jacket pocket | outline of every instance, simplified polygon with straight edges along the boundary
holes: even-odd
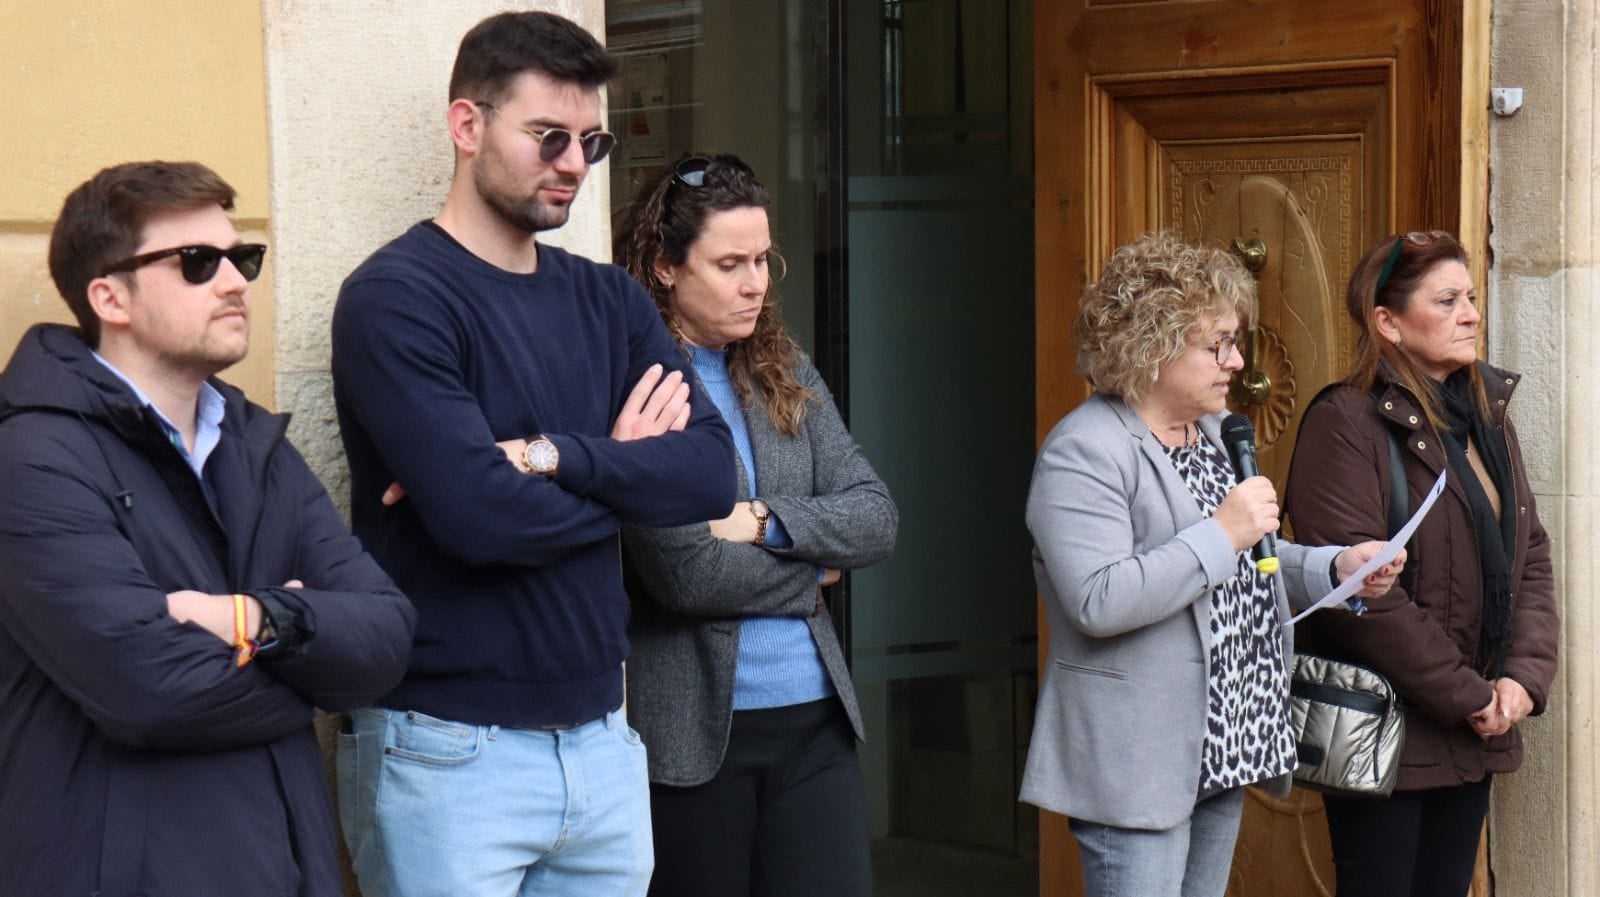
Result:
[[[1053,663],[1058,670],[1120,680],[1128,679],[1126,672],[1110,668],[1084,665],[1057,658]]]

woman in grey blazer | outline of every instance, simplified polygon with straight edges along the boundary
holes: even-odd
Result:
[[[1286,707],[1293,633],[1282,624],[1291,609],[1318,599],[1372,556],[1383,543],[1312,548],[1279,542],[1280,573],[1258,573],[1248,549],[1278,526],[1278,502],[1271,482],[1260,476],[1237,483],[1219,434],[1230,377],[1244,365],[1235,343],[1256,309],[1251,275],[1224,250],[1184,244],[1171,234],[1152,234],[1119,249],[1083,298],[1077,325],[1079,367],[1097,391],[1053,428],[1040,450],[1028,499],[1027,522],[1035,542],[1034,568],[1048,617],[1050,646],[1021,793],[1024,801],[1070,816],[1091,897],[1220,897],[1225,890],[1246,785],[1263,784],[1285,794],[1296,757]],[[1367,582],[1362,594],[1381,596],[1399,571],[1385,568]]]
[[[846,429],[820,376],[784,326],[772,288],[768,193],[745,164],[731,155],[692,155],[649,181],[625,211],[615,238],[615,257],[651,294],[696,372],[692,401],[713,401],[729,425],[740,458],[740,500],[726,519],[677,528],[624,530],[633,603],[627,683],[627,714],[648,748],[656,863],[649,894],[740,897],[769,894],[867,895],[870,887],[863,786],[855,745],[863,730],[845,660],[820,589],[846,571],[886,559],[894,545],[898,514],[887,490]]]

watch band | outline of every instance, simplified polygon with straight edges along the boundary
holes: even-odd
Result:
[[[752,499],[748,506],[756,520],[757,528],[756,536],[752,544],[759,545],[765,544],[771,513],[770,508],[762,501],[758,499]]]

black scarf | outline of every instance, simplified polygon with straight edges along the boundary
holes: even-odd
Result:
[[[1505,435],[1482,413],[1475,399],[1468,373],[1464,368],[1445,379],[1440,392],[1445,408],[1448,430],[1443,434],[1448,460],[1468,499],[1478,542],[1484,595],[1482,619],[1476,666],[1489,679],[1502,677],[1511,636],[1511,598],[1510,568],[1515,544],[1517,511],[1513,491],[1513,476]],[[1498,521],[1482,484],[1466,454],[1468,436],[1499,494],[1501,511]]]

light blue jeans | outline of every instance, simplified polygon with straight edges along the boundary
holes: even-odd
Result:
[[[619,710],[584,725],[562,730],[516,729],[451,722],[412,712],[367,707],[352,714],[353,731],[337,736],[337,781],[340,821],[364,897],[494,897],[644,895],[654,865],[645,748]]]
[[[1232,788],[1197,803],[1190,818],[1173,829],[1161,831],[1138,830],[1070,820],[1069,827],[1079,845],[1085,881],[1085,897],[1224,897],[1243,807],[1243,788]]]

